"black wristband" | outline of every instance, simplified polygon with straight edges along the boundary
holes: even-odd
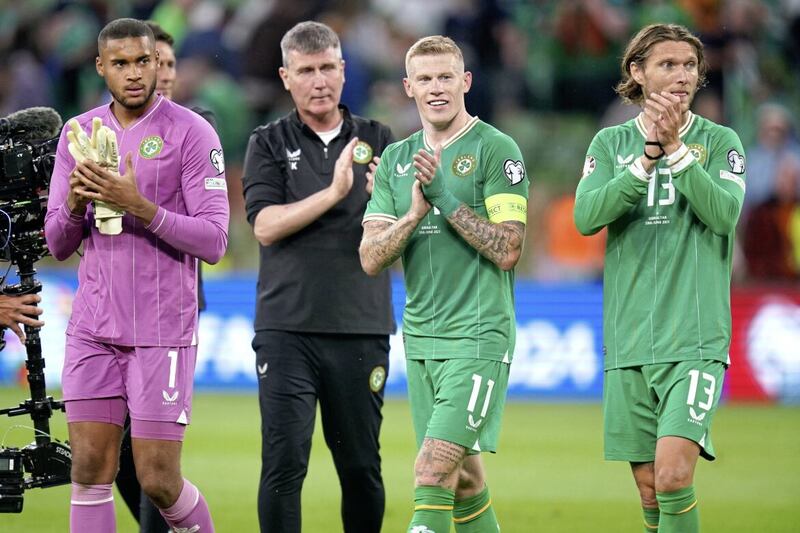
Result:
[[[646,151],[646,148],[643,152],[644,156],[648,159],[653,161],[661,159],[665,155],[665,151],[663,149],[662,145],[657,141],[646,141],[644,146],[658,146],[661,151],[660,154],[654,157],[649,155]]]

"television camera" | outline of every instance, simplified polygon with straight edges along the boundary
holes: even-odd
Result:
[[[0,288],[0,294],[15,296],[39,293],[43,285],[35,277],[34,263],[48,254],[44,233],[44,222],[47,204],[47,192],[55,159],[55,153],[62,122],[56,110],[44,107],[35,107],[16,112],[0,120],[0,261],[7,261],[16,266],[20,283]],[[0,409],[0,415],[16,416],[30,415],[34,426],[34,442],[22,448],[6,447],[0,441],[0,512],[21,512],[23,507],[23,493],[26,489],[64,484],[70,482],[71,453],[68,445],[52,439],[50,435],[49,420],[55,410],[64,410],[64,403],[46,395],[44,368],[39,328],[25,325],[26,365],[31,398],[15,407]],[[0,328],[0,351],[5,347],[4,328]]]

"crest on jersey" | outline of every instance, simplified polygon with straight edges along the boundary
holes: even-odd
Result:
[[[353,149],[353,158],[354,162],[361,164],[365,164],[369,163],[372,159],[373,155],[373,150],[371,146],[367,143],[363,141],[358,141]]]
[[[380,391],[384,384],[386,379],[386,369],[382,366],[376,366],[370,374],[369,379],[369,385],[371,390],[376,393]]]
[[[301,149],[299,149],[292,151],[287,148],[286,151],[287,159],[290,161],[299,161],[301,153]]]
[[[163,147],[163,139],[156,135],[145,137],[141,142],[139,148],[139,154],[146,159],[151,159],[157,156],[161,151]]]
[[[451,169],[454,174],[460,177],[465,177],[472,173],[476,169],[477,163],[475,156],[468,154],[463,154],[456,157],[453,161]]]
[[[737,174],[741,174],[745,172],[745,157],[739,153],[736,149],[730,149],[727,154],[727,159],[733,173]]]
[[[592,156],[587,156],[584,163],[581,179],[582,179],[588,176],[595,170],[596,166],[596,159]]]
[[[525,174],[524,166],[521,161],[506,159],[503,166],[505,175],[512,186],[520,183],[524,180]]]
[[[704,164],[707,158],[707,150],[703,145],[699,144],[688,144],[687,147],[689,151],[699,163],[700,165]]]

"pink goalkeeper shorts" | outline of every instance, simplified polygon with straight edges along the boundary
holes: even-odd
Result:
[[[196,351],[196,346],[182,347],[132,347],[112,345],[74,337],[68,335],[62,378],[63,395],[67,405],[68,421],[94,421],[116,423],[120,415],[119,407],[111,404],[104,408],[86,408],[74,409],[71,418],[69,401],[122,398],[133,421],[133,429],[137,427],[136,421],[176,423],[183,426],[188,425],[190,421]],[[98,420],[86,420],[89,416]]]

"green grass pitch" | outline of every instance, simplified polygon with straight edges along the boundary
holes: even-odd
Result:
[[[602,461],[601,412],[599,404],[508,402],[498,455],[484,455],[497,514],[504,533],[609,532],[642,532],[636,491],[627,464]],[[719,457],[715,463],[700,462],[696,479],[703,531],[707,533],[800,532],[800,407],[723,405],[714,421],[714,438]],[[255,501],[260,460],[259,417],[255,393],[222,394],[200,391],[195,397],[193,423],[187,433],[183,462],[184,474],[200,487],[209,501],[218,532],[257,532]],[[387,497],[384,532],[403,533],[411,512],[414,443],[407,403],[398,397],[387,400],[382,437],[383,466]],[[341,533],[338,482],[319,428],[315,433],[310,469],[303,493],[304,533]],[[0,533],[62,533],[68,530],[68,487],[27,490],[24,513],[0,515]],[[0,407],[9,407],[28,397],[26,388],[0,388]],[[118,530],[125,533],[138,531],[121,499],[117,496]],[[6,445],[21,446],[33,439],[31,430],[12,430],[6,438]],[[0,418],[0,437],[12,424],[31,424],[27,417]],[[55,436],[67,437],[63,414],[57,413],[51,421]]]

